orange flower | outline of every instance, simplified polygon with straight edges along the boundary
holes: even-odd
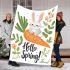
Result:
[[[48,16],[47,17],[46,15],[45,20],[48,20]]]
[[[48,12],[49,18],[52,18],[54,15],[52,12]]]
[[[16,47],[16,43],[14,43],[10,46],[13,46],[11,47],[15,49]]]

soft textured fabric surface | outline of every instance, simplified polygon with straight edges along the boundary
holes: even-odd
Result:
[[[35,10],[31,10],[24,8],[23,7],[18,5],[15,18],[14,25],[11,37],[11,48],[10,59],[8,60],[15,61],[25,63],[31,64],[44,65],[50,65],[51,63],[51,56],[54,42],[55,32],[56,20],[57,6],[52,8],[48,10],[37,11]]]

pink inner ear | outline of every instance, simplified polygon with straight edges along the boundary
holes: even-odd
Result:
[[[42,12],[39,17],[39,21],[37,22],[40,22],[43,18],[44,12]]]
[[[32,22],[36,21],[35,20],[35,14],[36,13],[32,12]]]

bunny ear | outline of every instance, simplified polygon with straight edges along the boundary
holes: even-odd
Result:
[[[39,21],[38,19],[39,23],[43,18],[44,12],[42,12],[39,17]]]
[[[36,13],[32,12],[32,22],[36,21],[35,20],[35,14]]]

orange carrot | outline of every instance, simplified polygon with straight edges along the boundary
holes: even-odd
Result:
[[[44,41],[38,36],[34,35],[34,34],[29,32],[29,30],[25,30],[24,35],[25,39],[29,41],[37,44],[40,45],[50,48],[51,47],[47,44],[48,43]]]

